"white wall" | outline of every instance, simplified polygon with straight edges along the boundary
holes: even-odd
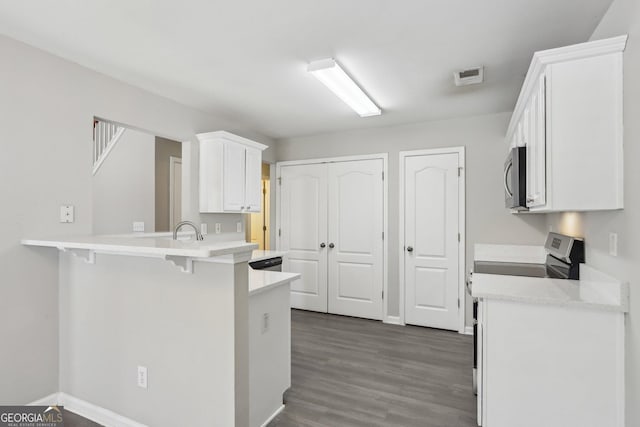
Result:
[[[399,151],[407,150],[459,146],[466,146],[467,224],[467,272],[472,266],[473,245],[478,242],[489,243],[543,244],[546,233],[546,222],[544,216],[522,215],[511,215],[504,207],[502,176],[503,164],[508,149],[503,140],[511,113],[499,114],[400,126],[387,127],[279,140],[277,146],[277,157],[280,161],[387,152],[389,156],[389,172],[388,176],[389,194],[389,295],[387,301],[390,315],[398,315],[398,212],[399,202],[398,191]],[[467,324],[471,323],[471,304],[467,303]]]
[[[47,236],[92,233],[92,119],[96,116],[135,126],[157,135],[181,141],[194,141],[196,133],[224,129],[272,146],[272,141],[226,121],[131,86],[0,35],[0,55],[3,59],[0,69],[0,140],[4,152],[0,159],[0,194],[3,208],[0,213],[0,343],[0,404],[23,404],[45,396],[58,390],[58,255],[56,250],[27,248],[20,245],[19,239],[30,236]],[[73,204],[76,208],[76,222],[72,224],[59,224],[58,219],[60,204]],[[224,222],[235,227],[235,219],[240,220],[240,215],[225,215]],[[204,216],[208,222],[217,221],[220,216]]]
[[[640,292],[637,278],[640,265],[640,193],[635,186],[640,182],[640,168],[636,165],[640,155],[640,5],[637,0],[615,0],[591,37],[594,40],[626,34],[630,34],[624,56],[624,127],[625,191],[624,210],[565,215],[549,215],[549,224],[559,230],[575,231],[585,237],[586,261],[594,267],[610,274],[616,278],[631,282],[630,309],[626,324],[626,426],[640,426],[640,420],[640,325]],[[619,240],[618,257],[609,256],[608,236],[610,232],[618,232]]]
[[[126,129],[122,136],[99,169],[93,177],[93,234],[108,234],[129,233],[133,232],[132,225],[133,221],[145,223],[145,232],[153,232],[155,228],[155,136],[131,129]]]

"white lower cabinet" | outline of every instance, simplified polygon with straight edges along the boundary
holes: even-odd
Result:
[[[581,427],[624,427],[624,313],[583,308],[516,302],[487,298],[479,300],[478,329],[478,391],[478,422],[485,427]]]
[[[384,271],[383,264],[384,199],[383,182],[383,158],[323,163],[301,164],[278,164],[279,187],[278,196],[278,250],[287,251],[287,256],[283,261],[283,271],[301,273],[301,278],[291,283],[291,305],[295,308],[375,319],[382,319],[383,310],[382,301]]]

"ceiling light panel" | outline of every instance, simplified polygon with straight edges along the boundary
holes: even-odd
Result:
[[[325,59],[323,60],[315,61],[309,64],[307,71],[311,73],[337,96],[354,110],[362,117],[367,117],[381,114],[381,110],[347,74],[334,59]]]

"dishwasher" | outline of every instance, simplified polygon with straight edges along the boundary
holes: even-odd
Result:
[[[282,271],[282,257],[274,257],[272,258],[262,259],[257,261],[249,262],[249,265],[252,269],[257,270],[281,271]]]

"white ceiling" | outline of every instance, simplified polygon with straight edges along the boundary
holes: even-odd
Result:
[[[226,117],[263,134],[277,138],[359,128],[381,126],[512,110],[533,52],[537,50],[586,41],[612,0],[185,0],[24,0],[0,1],[0,32],[9,36],[137,86],[197,108]],[[384,111],[381,116],[361,118],[305,71],[307,62],[334,56]],[[460,88],[453,86],[452,71],[478,65],[485,65],[485,84]]]

